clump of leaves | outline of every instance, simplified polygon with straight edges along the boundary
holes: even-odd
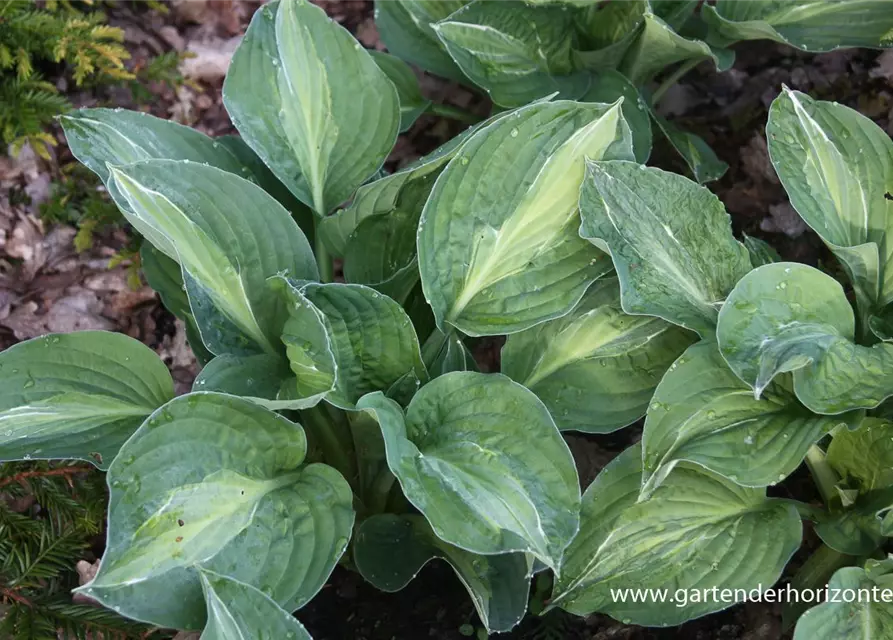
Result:
[[[68,591],[77,585],[72,568],[88,551],[89,541],[104,530],[105,506],[104,477],[83,464],[50,464],[42,462],[25,465],[0,464],[0,633],[4,638],[28,640],[54,640],[61,634],[67,638],[90,638],[100,634],[107,638],[138,637],[146,632],[146,627],[128,620],[112,612],[84,603],[72,603]]]
[[[204,630],[203,637],[309,637],[291,614],[315,596],[339,561],[385,592],[401,590],[431,559],[449,562],[465,585],[488,632],[508,631],[524,617],[534,574],[553,572],[551,597],[536,596],[536,612],[604,613],[638,625],[671,626],[730,606],[723,600],[623,602],[613,589],[766,589],[775,583],[801,542],[803,518],[813,519],[835,569],[877,560],[839,578],[885,582],[883,553],[893,532],[889,411],[882,403],[893,394],[891,254],[893,143],[877,126],[847,108],[786,90],[773,104],[768,130],[769,153],[794,206],[838,256],[857,295],[855,312],[840,282],[809,266],[779,261],[769,246],[735,239],[720,199],[689,179],[642,164],[636,148],[650,122],[624,110],[625,100],[542,99],[496,114],[396,174],[378,174],[410,110],[388,70],[402,64],[370,53],[308,1],[279,0],[257,11],[224,83],[224,102],[242,137],[215,138],[136,112],[88,108],[62,118],[71,149],[102,181],[124,216],[143,237],[142,264],[149,283],[185,325],[202,368],[191,393],[175,398],[170,374],[155,352],[124,335],[96,332],[51,335],[14,346],[0,355],[0,458],[80,458],[106,470],[110,494],[107,543],[99,573],[79,591],[130,617],[165,627]],[[584,492],[562,430],[608,433],[645,417],[643,439],[614,459]],[[800,633],[819,638],[861,637],[849,622],[855,609],[833,607],[804,615]],[[806,461],[825,500],[821,507],[766,495]],[[469,336],[507,336],[500,373],[480,374],[464,342]],[[343,259],[345,282],[332,282],[333,255]]]
[[[624,114],[627,119],[639,123],[636,150],[637,161],[646,162],[650,149],[653,123],[679,154],[700,184],[720,178],[728,168],[700,137],[680,129],[653,110],[666,90],[700,62],[709,61],[722,71],[734,63],[733,43],[765,38],[807,51],[820,52],[845,47],[888,47],[893,26],[893,14],[884,0],[804,0],[785,2],[770,0],[716,0],[715,4],[692,0],[511,0],[498,2],[457,0],[432,2],[428,0],[376,0],[376,26],[391,53],[430,72],[485,90],[496,105],[511,109],[555,93],[566,99],[610,102],[625,95]]]

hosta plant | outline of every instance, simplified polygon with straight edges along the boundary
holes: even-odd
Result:
[[[584,101],[551,96],[496,114],[413,164],[385,176],[380,170],[409,111],[391,73],[320,9],[300,0],[280,0],[258,10],[225,80],[224,101],[242,137],[213,139],[179,125],[124,110],[85,109],[62,119],[71,150],[102,179],[118,207],[144,239],[142,263],[148,282],[183,323],[202,368],[191,393],[175,398],[170,374],[152,351],[126,336],[99,332],[52,335],[22,343],[0,354],[0,459],[81,458],[106,471],[110,494],[107,545],[97,576],[79,591],[128,617],[163,627],[203,630],[206,638],[309,637],[296,618],[339,563],[384,591],[399,591],[433,558],[447,561],[464,583],[487,631],[510,631],[526,613],[532,574],[550,571],[554,587],[548,604],[582,616],[597,611],[640,625],[671,625],[730,606],[726,601],[620,602],[612,588],[770,588],[801,542],[802,518],[813,520],[824,543],[802,583],[852,564],[838,580],[885,582],[884,544],[892,533],[891,412],[882,402],[893,393],[890,251],[893,142],[874,124],[848,109],[786,90],[773,105],[767,143],[793,204],[841,260],[859,304],[854,312],[842,284],[810,266],[777,261],[769,247],[735,239],[722,203],[698,183],[639,163],[636,148],[643,125],[624,111],[625,101]],[[563,431],[611,432],[645,418],[643,439],[616,458],[583,493]],[[795,471],[805,459],[826,502],[822,507],[767,496],[767,489]],[[507,335],[499,373],[478,373],[467,337]],[[838,639],[854,610],[834,606],[807,614],[802,625]],[[342,257],[344,282],[334,281],[332,253]]]
[[[845,47],[885,47],[893,44],[893,12],[886,0],[719,0],[709,3],[693,0],[376,0],[376,25],[391,53],[430,72],[484,90],[499,107],[514,108],[556,92],[561,98],[610,103],[625,95],[624,114],[638,130],[634,145],[637,161],[647,161],[653,132],[649,119],[684,160],[692,174],[701,183],[719,178],[727,168],[701,138],[676,127],[652,110],[667,89],[701,61],[711,61],[720,71],[730,67],[735,57],[730,45],[745,40],[768,39],[814,53]]]

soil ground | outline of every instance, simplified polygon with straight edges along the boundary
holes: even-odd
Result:
[[[708,185],[725,202],[737,234],[745,233],[766,239],[787,259],[814,264],[834,264],[819,240],[794,214],[769,162],[763,135],[768,107],[783,85],[854,107],[889,132],[893,129],[893,52],[842,51],[813,56],[766,42],[739,45],[734,69],[720,74],[701,64],[668,93],[660,107],[671,119],[703,136],[730,168],[720,181]],[[197,367],[185,343],[183,331],[148,288],[133,289],[127,283],[127,264],[109,269],[109,259],[127,243],[127,233],[115,229],[99,232],[91,250],[77,254],[71,243],[76,230],[62,226],[48,228],[37,219],[38,204],[48,197],[51,181],[58,176],[58,165],[42,162],[26,151],[17,158],[0,158],[0,348],[47,332],[94,328],[121,331],[140,339],[159,352],[173,370],[181,393],[188,389]],[[381,594],[353,573],[338,568],[320,594],[297,614],[316,640],[373,640],[458,639],[478,636],[480,625],[464,589],[447,566],[435,561],[404,590],[395,594]],[[137,16],[124,6],[114,11],[114,22],[125,28],[135,63],[170,49],[194,51],[185,69],[195,85],[174,91],[159,87],[149,109],[156,115],[175,119],[214,135],[232,132],[219,93],[227,61],[257,2],[199,1],[177,4],[168,15]],[[499,637],[515,640],[622,639],[760,640],[782,638],[781,605],[750,603],[670,629],[646,629],[625,625],[602,615],[581,619],[558,612],[542,618],[531,617],[516,631]],[[614,456],[640,437],[641,429],[637,425],[607,436],[568,436],[585,484]],[[456,133],[462,125],[424,116],[400,139],[387,167],[393,169],[430,151]],[[365,0],[319,0],[329,14],[350,29],[367,46],[381,48],[372,18],[372,3]],[[422,87],[428,97],[487,114],[487,101],[458,86],[426,77]],[[777,494],[812,501],[817,498],[807,474],[799,472],[771,491]],[[129,93],[85,91],[73,97],[79,105],[131,106]],[[498,368],[498,341],[483,340],[475,348],[485,370]],[[658,143],[650,163],[681,172],[685,170],[666,146]],[[807,526],[804,547],[789,565],[784,581],[798,568],[817,541]],[[72,159],[60,146],[57,159],[62,165]]]

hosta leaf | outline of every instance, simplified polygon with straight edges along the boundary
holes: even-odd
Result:
[[[264,165],[253,151],[241,140],[234,136],[224,136],[214,139],[194,129],[138,111],[119,109],[94,108],[77,110],[60,117],[68,144],[76,158],[97,174],[106,186],[114,186],[109,184],[109,165],[123,165],[150,159],[187,160],[211,165],[257,183],[291,212],[306,234],[311,235],[313,230],[313,216]]]
[[[286,359],[281,356],[262,354],[243,356],[224,354],[213,359],[200,371],[193,384],[193,391],[213,391],[242,397],[273,410],[305,408],[309,404],[301,399],[295,400],[290,397],[297,383]]]
[[[713,334],[718,308],[739,278],[751,269],[747,249],[732,237],[729,218],[720,200],[708,190],[681,176],[629,162],[587,162],[587,172],[580,195],[580,209],[583,221],[579,234],[610,253],[620,279],[622,307],[627,313],[654,315],[698,332],[705,337]]]
[[[679,328],[655,317],[626,315],[621,309],[616,278],[603,278],[596,282],[573,311],[562,317],[510,336],[502,350],[502,372],[531,390],[545,403],[559,428],[598,433],[609,432],[632,423],[643,416],[659,379],[692,340],[691,335]]]
[[[398,591],[406,586],[428,562],[439,557],[450,564],[467,590],[484,625],[490,633],[507,632],[518,624],[526,612],[530,583],[530,562],[524,553],[483,556],[466,551],[443,541],[435,535],[428,523],[420,516],[402,516],[383,514],[368,518],[358,529],[354,545],[354,560],[361,575],[378,589],[388,592]]]
[[[343,269],[345,280],[352,283],[366,284],[402,303],[419,282],[419,276],[416,253],[416,237],[419,218],[438,173],[429,173],[404,183],[391,211],[363,218],[351,234],[344,254]]]
[[[432,379],[453,371],[479,371],[473,355],[463,342],[461,338],[454,333],[446,334],[435,328],[422,347],[422,356]]]
[[[841,553],[856,556],[866,556],[872,554],[884,541],[889,532],[885,530],[883,519],[893,506],[893,490],[888,488],[868,492],[858,496],[853,504],[842,510],[838,507],[833,508],[831,512],[823,515],[814,525],[815,532],[827,546]]]
[[[138,111],[98,108],[76,110],[60,117],[68,145],[76,158],[100,177],[107,186],[110,178],[109,165],[123,165],[151,159],[189,160],[210,165],[246,178],[250,178],[251,170],[227,146],[194,129]]]
[[[255,182],[284,206],[292,215],[308,239],[312,243],[315,236],[315,217],[311,209],[299,200],[295,196],[283,182],[265,165],[263,161],[247,143],[236,135],[224,135],[216,139],[243,163],[250,170],[250,175],[243,176]]]
[[[199,573],[204,593],[209,620],[202,633],[202,640],[242,640],[249,638],[296,640],[312,640],[310,636],[299,622],[288,612],[282,609],[275,601],[258,589],[248,584],[201,568]]]
[[[593,71],[601,72],[614,69],[620,65],[626,52],[639,35],[644,25],[644,16],[649,6],[648,0],[627,0],[622,2],[599,3],[587,2],[582,3],[576,15],[576,25],[580,38],[580,50],[574,52],[574,58],[577,66]]]
[[[803,614],[798,621],[793,636],[794,640],[882,640],[890,637],[890,630],[893,626],[893,605],[878,597],[862,598],[863,589],[878,594],[893,589],[893,563],[888,559],[883,561],[869,560],[864,567],[845,567],[835,572],[827,586],[838,596],[832,601],[817,605]],[[843,593],[853,593],[859,595],[849,603],[843,599]]]
[[[707,43],[697,40],[686,38],[676,33],[663,19],[649,11],[644,14],[644,25],[639,35],[626,52],[619,70],[636,85],[644,84],[672,64],[691,60],[712,59],[717,69],[721,71],[730,68],[734,59],[734,53],[730,50],[714,50]]]
[[[855,483],[863,492],[886,487],[893,485],[893,421],[867,417],[857,431],[843,430],[836,432],[827,452],[826,460],[842,478]]]
[[[400,107],[400,133],[405,132],[412,126],[419,116],[425,112],[431,102],[423,97],[416,75],[408,65],[397,57],[378,51],[369,51],[373,59],[378,66],[388,77],[394,85],[397,91]]]
[[[699,4],[699,0],[650,0],[649,3],[654,13],[670,26],[674,31],[679,31],[692,15]]]
[[[438,538],[466,550],[487,555],[526,550],[555,568],[564,549],[576,531],[579,500],[578,479],[570,452],[545,407],[533,394],[504,376],[455,371],[442,376],[423,387],[408,406],[405,416],[399,406],[379,393],[366,396],[356,406],[374,413],[384,434],[388,464],[409,500],[427,518]]]
[[[893,341],[893,304],[889,304],[875,315],[872,315],[869,319],[868,325],[874,335],[883,341],[888,342]]]
[[[744,277],[730,294],[719,315],[717,334],[721,352],[735,373],[753,388],[757,398],[777,373],[793,371],[794,391],[801,402],[816,413],[837,414],[853,409],[871,409],[893,394],[893,344],[881,343],[867,348],[853,343],[855,319],[840,283],[808,265],[781,262],[759,267]]]
[[[719,46],[726,46],[739,40],[770,39],[813,52],[827,51],[844,47],[884,47],[890,45],[890,31],[893,27],[893,15],[887,2],[880,0],[718,0],[715,6],[703,6],[701,15],[709,26]]]
[[[673,626],[731,605],[711,598],[684,603],[668,601],[624,602],[611,596],[614,589],[668,589],[671,594],[680,589],[721,587],[731,589],[768,589],[780,576],[785,564],[800,544],[802,528],[795,506],[766,498],[763,490],[745,488],[695,466],[679,465],[649,499],[637,503],[641,468],[641,448],[636,444],[608,465],[584,494],[580,532],[565,554],[551,603],[580,616],[600,611],[627,623],[651,626]]]
[[[800,405],[784,381],[769,388],[760,399],[755,399],[752,390],[730,370],[713,342],[703,342],[692,346],[674,363],[659,385],[649,408],[642,440],[644,467],[643,481],[648,494],[681,461],[695,462],[744,486],[760,487],[777,483],[797,468],[811,445],[839,424],[841,419],[815,415]]]
[[[651,109],[651,116],[671,145],[682,158],[688,167],[696,181],[701,185],[721,178],[728,169],[728,164],[720,160],[706,142],[700,137],[690,132],[680,129]]]
[[[352,409],[361,396],[372,391],[389,391],[397,384],[396,394],[402,393],[401,386],[410,379],[413,392],[427,376],[421,357],[418,339],[409,318],[399,304],[374,290],[360,285],[336,284],[308,284],[298,286],[278,277],[277,284],[289,300],[290,319],[285,326],[283,338],[292,370],[297,375],[298,397],[309,397],[316,394],[338,407]]]
[[[893,226],[893,202],[887,197],[893,189],[893,144],[888,135],[870,120],[853,110],[836,103],[817,101],[803,94],[786,89],[772,104],[767,125],[767,140],[771,160],[797,212],[831,249],[844,265],[855,288],[860,306],[865,314],[893,300],[893,243],[887,238]]]
[[[364,219],[351,236],[343,262],[344,279],[350,283],[367,285],[403,304],[419,282],[419,276],[416,254],[416,233],[421,210],[421,205],[417,211],[398,209],[388,214],[377,215]]]
[[[374,181],[359,188],[350,205],[334,214],[323,219],[320,224],[320,236],[330,251],[336,256],[344,256],[350,237],[366,218],[382,214],[391,214],[396,208],[405,190],[415,189],[418,184],[426,183],[433,187],[433,182],[461,145],[473,132],[502,117],[502,113],[463,132],[429,154],[394,173]],[[389,4],[404,4],[394,2]]]
[[[570,6],[583,7],[592,4],[592,0],[525,0],[526,4],[534,6],[540,5],[561,4]]]
[[[157,249],[150,242],[143,242],[140,248],[140,266],[147,283],[159,296],[165,308],[184,323],[187,340],[190,348],[199,364],[203,366],[215,356],[204,345],[190,305],[183,279],[180,265]]]
[[[621,108],[624,119],[630,127],[635,161],[645,163],[650,155],[652,146],[652,133],[650,117],[650,109],[645,102],[636,86],[615,70],[605,70],[594,77],[589,89],[580,100],[584,102],[591,102],[612,103],[621,95],[624,99]],[[628,4],[627,2],[613,3],[607,6]]]
[[[226,319],[243,332],[243,351],[260,350],[275,354],[284,317],[280,302],[266,288],[266,278],[279,273],[287,273],[290,277],[316,279],[317,270],[313,254],[305,237],[284,208],[257,185],[215,168],[186,161],[150,160],[111,169],[117,190],[128,205],[123,212],[129,221],[158,249],[181,264],[193,310],[205,345],[217,355],[223,352],[217,323],[204,323],[198,307],[206,300]]]
[[[100,568],[94,580],[79,590],[131,618],[166,627],[194,629],[203,627],[205,614],[198,566],[255,586],[289,612],[299,607],[319,590],[346,547],[354,519],[351,487],[334,469],[322,464],[302,465],[306,451],[306,440],[301,426],[246,400],[222,394],[204,393],[182,396],[168,403],[149,418],[121,450],[108,472],[110,493],[108,541]]]
[[[751,263],[754,268],[776,262],[781,262],[782,258],[773,247],[763,240],[744,234],[743,243],[748,250],[750,255]]]
[[[610,259],[579,237],[578,195],[586,158],[630,158],[632,153],[629,129],[622,118],[619,103],[611,106],[560,101],[526,106],[474,133],[436,182],[421,218],[418,239],[419,263],[423,288],[441,330],[451,325],[470,335],[490,335],[516,332],[552,318],[562,316],[574,306],[591,283],[610,269]]]
[[[590,82],[589,72],[574,71],[572,59],[574,12],[565,6],[532,6],[517,0],[490,2],[478,0],[467,5],[433,26],[435,32],[464,74],[473,82],[486,90],[494,103],[504,107],[516,107],[555,93],[561,98],[577,99],[586,91]]]
[[[617,69],[630,46],[635,41],[644,25],[643,15],[645,0],[633,0],[631,1],[613,2],[597,6],[589,7],[577,13],[577,27],[580,31],[581,49],[574,51],[574,63],[576,67],[599,73]]]
[[[141,343],[123,334],[95,331],[86,331],[67,334],[52,334],[20,343],[0,353],[0,373],[4,378],[0,390],[0,460],[74,458],[86,460],[103,469],[107,468],[123,443],[127,440],[145,418],[174,396],[173,382],[165,365],[155,353]]]
[[[224,84],[224,102],[232,120],[244,139],[298,198],[322,216],[349,198],[355,189],[378,170],[394,143],[400,123],[400,106],[394,85],[350,33],[327,17],[322,9],[302,0],[282,0],[266,5],[255,13],[245,37],[235,54]]]
[[[464,6],[468,0],[405,0],[398,2],[390,0],[375,0],[375,23],[382,41],[392,54],[431,73],[462,82],[467,80],[446,50],[434,31],[433,25]]]
[[[860,495],[853,504],[842,510],[838,507],[821,517],[815,525],[815,531],[825,544],[840,553],[855,556],[866,556],[872,554],[884,542],[884,538],[891,533],[884,529],[883,520],[893,506],[893,491],[881,489]]]

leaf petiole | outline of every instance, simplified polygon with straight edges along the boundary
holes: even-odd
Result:
[[[826,506],[830,504],[835,495],[835,488],[839,481],[837,474],[826,461],[825,454],[818,445],[813,445],[808,451],[806,457],[806,462]]]
[[[431,114],[452,119],[471,125],[481,122],[483,118],[458,107],[432,102],[428,107],[426,111]]]

